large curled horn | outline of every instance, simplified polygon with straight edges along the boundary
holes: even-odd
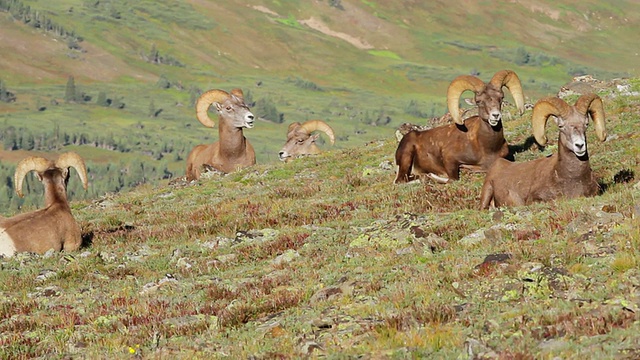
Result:
[[[78,174],[82,182],[83,187],[86,191],[88,187],[88,181],[86,168],[85,164],[83,160],[77,153],[73,152],[68,152],[60,155],[58,159],[55,162],[56,167],[63,169],[67,169],[70,167],[74,168]]]
[[[211,128],[215,126],[215,122],[208,117],[208,110],[212,103],[220,103],[227,99],[230,95],[226,91],[215,89],[206,92],[201,95],[198,99],[196,103],[196,115],[198,120],[205,126]]]
[[[521,82],[519,78],[516,73],[510,70],[501,70],[494,74],[494,75],[490,82],[494,87],[498,88],[502,88],[503,85],[508,88],[510,92],[516,103],[517,109],[521,115],[524,111],[524,97]]]
[[[459,125],[464,125],[464,122],[460,114],[459,104],[460,98],[463,92],[470,90],[476,93],[480,92],[485,86],[484,82],[475,76],[467,75],[460,75],[453,80],[449,86],[447,92],[447,103],[449,112],[451,115],[454,122]]]
[[[550,97],[539,100],[534,107],[532,117],[532,130],[537,143],[544,147],[548,141],[545,133],[546,124],[549,116],[553,115],[557,117],[566,118],[570,112],[570,107],[564,100],[554,97]]]
[[[605,118],[604,107],[601,98],[597,95],[592,93],[582,95],[577,101],[575,105],[576,109],[582,114],[586,116],[588,114],[590,115],[594,123],[596,134],[599,140],[602,141],[606,140],[607,135],[605,127]]]
[[[333,129],[327,124],[321,120],[309,120],[302,124],[302,128],[306,130],[309,134],[315,131],[323,131],[330,139],[332,146],[335,142],[335,137]]]
[[[27,173],[34,171],[41,173],[45,171],[53,165],[53,162],[41,157],[33,156],[24,159],[17,164],[14,176],[14,184],[16,193],[19,197],[23,197],[22,187],[24,179]]]

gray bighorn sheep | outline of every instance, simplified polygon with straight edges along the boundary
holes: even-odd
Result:
[[[412,131],[405,135],[400,142],[395,155],[398,170],[395,183],[403,183],[417,179],[422,175],[443,183],[459,179],[459,167],[470,169],[486,171],[496,159],[506,157],[510,152],[503,133],[501,106],[504,96],[502,87],[507,87],[511,93],[521,115],[524,109],[524,98],[521,83],[516,73],[509,70],[501,70],[494,74],[491,80],[486,84],[476,76],[462,75],[454,79],[447,89],[447,105],[454,123],[437,127],[424,131]],[[460,114],[459,102],[461,94],[468,90],[475,92],[475,103],[478,108],[478,115],[464,120]]]
[[[215,124],[208,115],[208,109],[213,104],[218,114],[219,123],[218,130],[220,139],[212,144],[204,145],[198,145],[192,149],[187,158],[186,177],[188,181],[199,179],[204,164],[224,173],[228,173],[256,164],[255,150],[243,134],[243,128],[252,128],[254,124],[254,116],[244,101],[242,89],[233,89],[230,94],[223,90],[214,89],[206,92],[200,96],[196,103],[196,118],[206,127],[213,128]]]
[[[597,195],[599,186],[591,171],[587,149],[586,130],[590,115],[594,123],[596,135],[600,141],[606,140],[605,115],[601,98],[593,93],[580,96],[573,107],[560,98],[546,98],[537,102],[533,110],[532,121],[533,133],[537,143],[543,146],[547,143],[545,129],[548,117],[553,116],[559,129],[558,152],[551,156],[526,162],[514,163],[500,158],[490,169],[485,179],[481,193],[481,209],[488,209],[493,201],[494,206],[517,206],[564,197],[571,198]]]
[[[299,122],[295,122],[289,125],[287,132],[287,141],[279,153],[279,159],[282,161],[287,161],[294,157],[319,154],[321,151],[316,144],[319,134],[312,134],[316,131],[323,131],[329,138],[332,145],[335,143],[335,137],[333,129],[322,120],[310,120],[300,124]]]
[[[88,183],[86,169],[84,162],[77,153],[69,152],[60,155],[56,161],[51,161],[41,157],[31,157],[24,159],[17,165],[14,177],[15,190],[18,196],[23,197],[22,188],[23,181],[27,173],[35,171],[38,178],[44,185],[45,205],[43,209],[21,214],[8,218],[0,218],[0,254],[9,257],[18,252],[25,252],[44,253],[51,249],[58,251],[73,251],[78,249],[82,243],[81,231],[72,214],[68,203],[66,191],[67,185],[70,176],[69,167],[75,168],[82,182],[83,188],[87,189]]]

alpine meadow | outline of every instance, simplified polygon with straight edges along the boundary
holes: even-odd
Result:
[[[640,351],[640,1],[560,1],[215,0],[0,0],[0,195],[0,345],[1,359],[301,359],[638,359]],[[587,169],[580,178],[566,161],[547,171],[500,161],[505,170],[490,172],[493,188],[481,199],[489,166],[461,151],[466,138],[475,151],[486,136],[474,127],[488,118],[503,152],[498,156],[517,163],[577,157]],[[214,162],[199,167],[197,180],[185,178],[189,155],[194,147],[219,142],[216,158],[233,159],[230,143],[247,149],[246,161],[223,174]],[[400,184],[396,152],[410,147],[400,140],[412,129],[411,137],[441,148],[408,156]],[[410,173],[455,153],[459,179],[434,172],[418,178]],[[583,128],[573,143],[584,151],[572,153],[565,141],[568,126]],[[199,97],[218,88],[213,103],[198,106],[211,120],[195,114]],[[546,189],[544,202],[525,199],[539,183]],[[287,156],[303,143],[313,147],[312,156]],[[228,125],[234,109],[243,109],[244,125]],[[450,84],[462,76],[467,86],[450,97]],[[510,79],[490,88],[495,73]],[[577,191],[589,187],[587,197]]]

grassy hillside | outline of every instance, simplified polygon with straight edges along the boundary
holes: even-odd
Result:
[[[3,0],[0,15],[0,79],[4,87],[16,96],[13,103],[0,102],[0,128],[14,127],[33,132],[33,137],[50,138],[55,131],[116,139],[125,147],[107,154],[85,145],[72,148],[88,159],[89,167],[130,161],[131,154],[169,172],[176,178],[184,173],[184,157],[195,144],[214,141],[218,132],[202,128],[193,117],[193,98],[206,89],[242,87],[257,102],[274,106],[278,113],[245,134],[257,150],[259,163],[275,163],[289,122],[320,118],[334,126],[338,137],[335,149],[359,146],[388,135],[403,122],[425,123],[427,118],[444,115],[446,86],[456,75],[474,73],[486,81],[499,69],[512,68],[520,74],[529,102],[554,93],[575,75],[590,74],[601,80],[639,74],[635,30],[640,22],[640,4],[635,1],[620,1],[610,5],[595,1],[572,2],[530,1],[499,2],[397,1],[192,1],[177,3],[169,1],[81,1]],[[72,75],[78,91],[90,99],[81,103],[64,103],[66,84]],[[100,95],[120,103],[124,108],[98,106]],[[0,152],[0,160],[13,161],[17,156]],[[70,149],[63,147],[40,150],[58,152]],[[97,195],[73,194],[76,198]],[[149,116],[153,107],[158,116]],[[107,180],[95,177],[96,184]],[[409,103],[417,104],[409,112]]]
[[[83,229],[85,247],[74,253],[22,254],[0,261],[0,358],[58,357],[63,358],[227,358],[290,359],[304,357],[353,358],[492,358],[496,359],[585,358],[638,358],[640,262],[640,187],[639,96],[622,95],[615,87],[599,91],[606,105],[608,141],[598,142],[592,130],[587,134],[591,164],[604,192],[596,197],[555,201],[523,207],[477,211],[483,174],[463,172],[460,182],[444,185],[431,183],[392,185],[396,170],[392,163],[396,142],[392,135],[355,147],[339,149],[284,164],[263,164],[223,177],[214,177],[190,184],[173,180],[96,200],[73,202],[73,213]],[[550,146],[543,150],[521,146],[530,140],[530,111],[505,123],[506,136],[513,148],[522,147],[515,160],[533,160],[556,150],[557,129],[548,128]],[[640,91],[640,81],[633,80],[631,90]]]

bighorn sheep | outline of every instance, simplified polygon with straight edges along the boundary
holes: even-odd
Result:
[[[505,157],[510,153],[503,132],[501,106],[504,96],[502,86],[507,87],[515,100],[518,109],[521,114],[524,109],[524,98],[521,83],[515,72],[508,70],[502,70],[494,74],[490,82],[486,83],[474,76],[462,75],[454,79],[447,89],[447,105],[454,123],[437,127],[424,131],[412,131],[405,135],[400,142],[395,155],[398,170],[395,183],[403,183],[417,179],[423,174],[439,182],[446,182],[459,179],[459,167],[486,171],[496,159]],[[464,120],[460,114],[459,102],[461,94],[469,89],[475,93],[475,102],[478,108],[478,115]]]
[[[210,145],[199,145],[193,148],[187,159],[186,176],[188,181],[199,179],[203,165],[208,165],[221,172],[228,173],[256,164],[255,150],[243,134],[243,128],[252,128],[254,124],[254,116],[244,101],[242,89],[235,89],[228,93],[222,90],[214,89],[206,92],[200,96],[196,103],[196,118],[206,127],[212,128],[216,124],[208,117],[208,109],[213,104],[218,114],[219,124],[219,140]]]
[[[552,156],[521,163],[514,163],[500,158],[490,169],[485,179],[481,193],[481,209],[488,209],[493,201],[494,206],[518,206],[540,201],[546,201],[564,196],[569,198],[597,195],[599,186],[592,173],[589,163],[589,156],[587,151],[586,132],[589,115],[594,122],[596,134],[599,140],[604,141],[606,137],[604,108],[600,97],[594,94],[585,94],[578,99],[574,106],[567,104],[564,100],[552,97],[543,99],[537,102],[533,110],[532,121],[533,133],[537,142],[543,146],[547,143],[545,129],[548,117],[553,116],[559,129],[558,152]]]
[[[315,131],[323,131],[329,138],[332,145],[335,143],[335,137],[333,129],[323,121],[319,120],[309,120],[302,124],[295,122],[289,125],[287,132],[287,141],[279,153],[279,159],[282,161],[287,161],[294,157],[308,155],[318,154],[321,152],[316,144],[319,134],[311,134]]]
[[[83,188],[87,189],[88,184],[86,168],[83,160],[75,153],[70,152],[60,155],[56,161],[51,161],[41,157],[31,157],[24,159],[17,165],[14,177],[15,190],[18,196],[23,197],[22,188],[23,181],[27,173],[35,171],[38,178],[44,185],[45,205],[43,209],[17,215],[12,218],[0,218],[0,254],[9,257],[18,252],[25,252],[44,253],[51,249],[58,251],[73,251],[79,248],[81,244],[81,231],[72,214],[68,203],[66,191],[70,173],[69,168],[74,167],[82,182]]]

